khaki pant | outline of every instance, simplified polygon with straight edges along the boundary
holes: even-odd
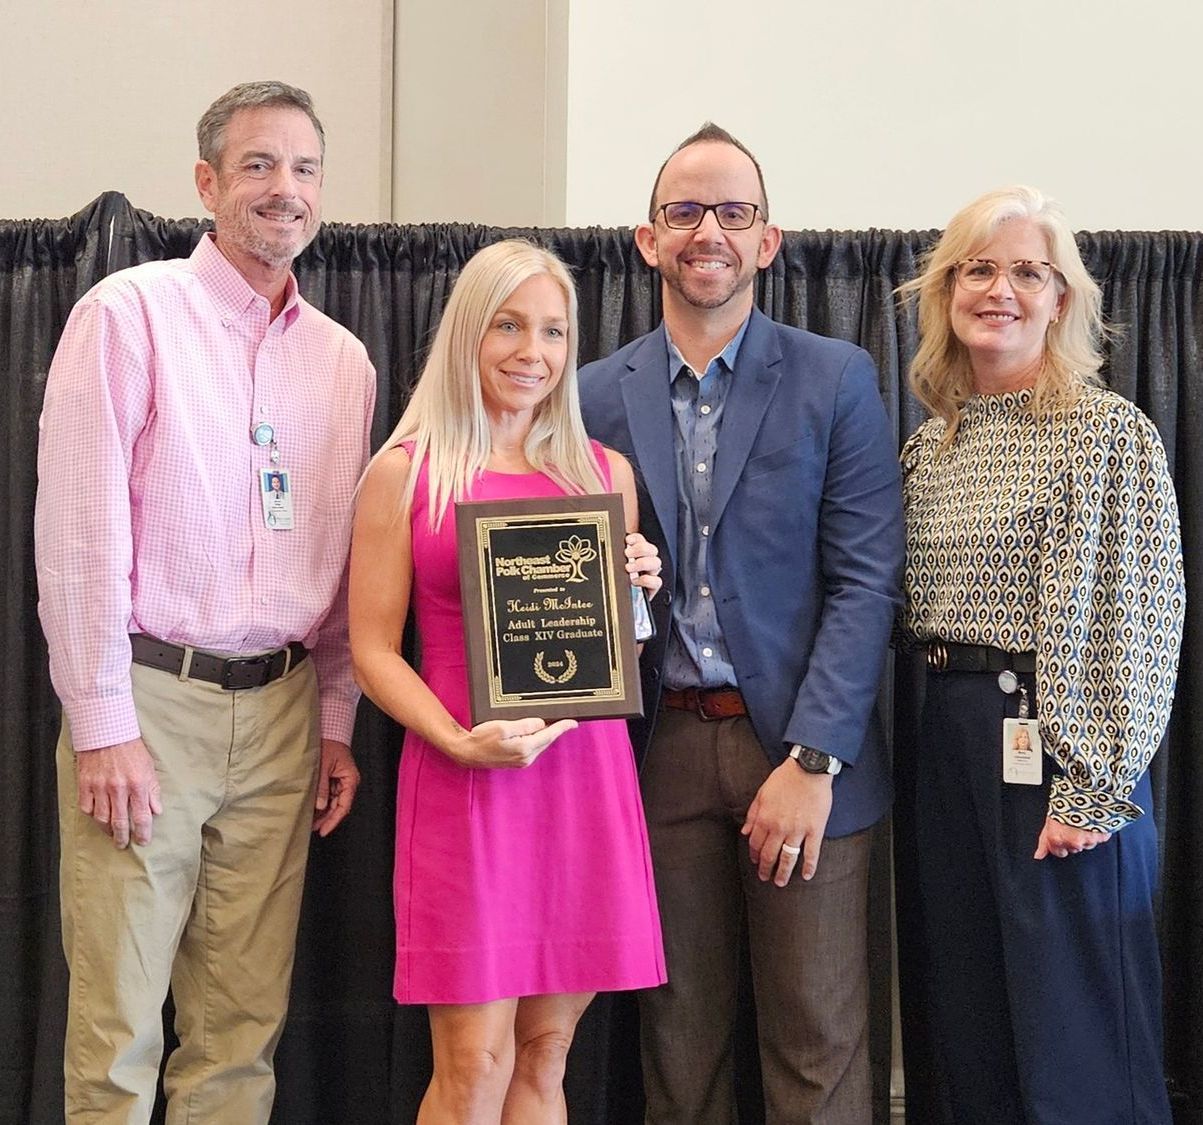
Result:
[[[155,818],[152,843],[118,851],[98,824],[79,812],[74,754],[65,721],[58,748],[63,934],[70,981],[65,1057],[66,1117],[69,1125],[124,1125],[149,1121],[162,1051],[162,1004],[171,986],[180,1045],[167,1062],[168,1125],[268,1122],[275,1089],[272,1058],[285,1018],[307,853],[320,737],[314,668],[308,660],[267,687],[233,692],[134,664],[134,697],[144,741],[155,761],[165,811]]]

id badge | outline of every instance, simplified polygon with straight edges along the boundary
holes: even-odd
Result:
[[[1010,784],[1040,785],[1042,781],[1042,747],[1038,727],[1038,720],[1034,718],[1006,718],[1003,723],[1002,748],[1003,780]]]
[[[293,495],[291,475],[288,470],[273,468],[260,471],[260,487],[265,525],[269,530],[289,530],[293,528]]]

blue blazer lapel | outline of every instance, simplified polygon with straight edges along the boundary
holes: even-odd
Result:
[[[742,473],[765,414],[771,402],[781,375],[781,350],[771,321],[754,308],[752,318],[740,347],[724,406],[714,474],[711,520],[712,527],[717,528],[724,510]]]
[[[671,560],[675,566],[677,545],[677,475],[675,457],[674,427],[666,363],[666,342],[662,328],[648,336],[628,361],[629,372],[621,379],[621,390],[634,453],[638,464],[637,472],[643,479],[665,537]]]

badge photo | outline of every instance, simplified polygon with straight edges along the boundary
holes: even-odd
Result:
[[[1037,719],[1033,718],[1005,718],[1003,725],[1002,752],[1003,781],[1012,784],[1040,785],[1043,779],[1042,768],[1042,748]]]
[[[293,494],[291,484],[290,473],[283,469],[274,468],[260,471],[260,489],[265,526],[271,530],[289,530],[293,528]]]

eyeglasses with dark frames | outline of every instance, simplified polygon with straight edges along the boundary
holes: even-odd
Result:
[[[981,292],[991,288],[1000,272],[1005,272],[1010,285],[1015,291],[1030,294],[1042,292],[1054,274],[1059,272],[1051,262],[1036,260],[1018,260],[1009,264],[1004,271],[999,264],[989,259],[970,258],[954,263],[953,269],[957,283],[966,291]]]
[[[671,229],[686,230],[697,229],[703,221],[707,212],[713,212],[720,228],[727,230],[747,230],[756,222],[758,214],[766,218],[758,205],[749,202],[731,201],[713,204],[704,204],[692,201],[675,201],[663,204],[656,210],[656,215],[662,214],[666,225]]]

